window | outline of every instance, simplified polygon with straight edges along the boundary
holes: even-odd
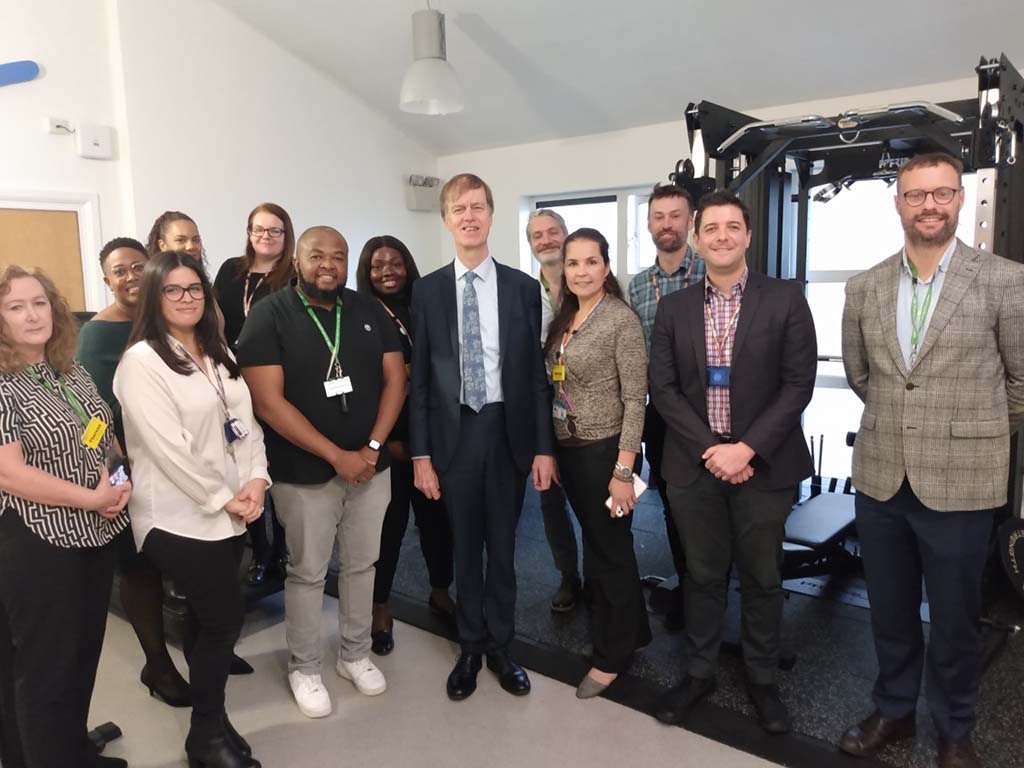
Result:
[[[816,472],[819,465],[823,476],[845,478],[851,474],[852,449],[846,445],[846,433],[858,430],[863,404],[847,385],[841,357],[841,320],[845,299],[845,283],[850,277],[873,266],[902,248],[903,232],[894,208],[895,187],[881,180],[858,182],[827,202],[813,202],[814,189],[808,217],[807,297],[815,323],[819,356],[832,358],[818,363],[818,373],[814,395],[804,414],[804,429],[809,441],[813,436]],[[965,203],[960,215],[957,237],[969,244],[973,244],[977,188],[975,175],[964,175]]]
[[[613,273],[617,275],[618,249],[618,204],[616,194],[571,198],[537,199],[531,210],[550,209],[562,216],[570,233],[581,227],[588,227],[598,230],[609,241],[609,256]],[[537,272],[537,266],[534,260],[533,272]]]

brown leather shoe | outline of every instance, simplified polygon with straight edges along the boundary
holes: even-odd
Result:
[[[914,737],[915,733],[915,715],[912,713],[903,718],[895,719],[886,719],[876,710],[867,718],[845,732],[838,743],[839,749],[853,756],[866,757],[874,754],[887,744]]]
[[[939,740],[937,761],[939,768],[981,768],[982,764],[975,750],[970,735],[957,742],[947,742],[940,737]]]

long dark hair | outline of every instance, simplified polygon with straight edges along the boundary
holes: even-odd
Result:
[[[195,272],[203,288],[205,299],[203,312],[195,328],[196,339],[202,353],[227,369],[232,379],[237,379],[240,373],[238,365],[232,358],[220,330],[211,283],[201,263],[193,257],[183,252],[168,251],[159,253],[147,262],[141,281],[138,306],[128,346],[140,341],[146,341],[170,369],[182,375],[191,375],[195,369],[190,360],[178,354],[168,342],[169,329],[164,316],[162,308],[164,282],[170,272],[179,267],[185,267]]]
[[[544,353],[546,357],[552,348],[560,342],[565,332],[570,326],[576,313],[579,309],[579,299],[568,288],[563,268],[561,287],[562,301],[557,313],[551,322],[544,348]],[[604,264],[610,267],[609,245],[607,240],[598,230],[584,227],[576,230],[565,239],[561,248],[563,267],[568,247],[574,241],[589,241],[598,245]],[[604,281],[604,292],[618,299],[623,300],[622,288],[610,269]]]
[[[283,249],[277,263],[268,275],[267,282],[272,290],[277,290],[287,284],[295,274],[293,259],[295,252],[295,233],[291,218],[285,209],[275,203],[265,202],[255,207],[249,214],[246,228],[247,234],[244,254],[239,264],[239,274],[244,275],[252,268],[255,260],[255,253],[251,238],[248,233],[255,215],[262,212],[271,214],[282,221],[284,231],[283,238]]]
[[[358,263],[356,273],[357,292],[363,294],[374,297],[380,297],[370,281],[370,273],[372,257],[375,252],[381,248],[392,248],[400,254],[403,260],[407,275],[404,289],[396,296],[406,307],[411,303],[412,284],[421,277],[410,250],[398,237],[387,235],[371,237],[362,248]]]

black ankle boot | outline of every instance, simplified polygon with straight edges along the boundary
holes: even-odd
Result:
[[[225,712],[223,718],[223,725],[225,734],[229,740],[241,754],[248,758],[252,756],[252,750],[249,744],[237,731],[233,726]]]
[[[222,721],[217,729],[211,732],[193,727],[186,740],[185,746],[189,768],[261,768],[261,763],[242,753],[226,732]]]

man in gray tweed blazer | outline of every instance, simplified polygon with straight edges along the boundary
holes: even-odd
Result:
[[[844,365],[850,386],[866,404],[852,455],[857,524],[861,542],[879,670],[873,694],[875,712],[842,735],[840,749],[858,756],[870,755],[890,741],[912,737],[922,673],[927,668],[927,701],[939,735],[938,763],[941,768],[981,765],[971,742],[980,671],[981,576],[989,548],[994,509],[1006,504],[1010,435],[1024,420],[1024,266],[964,244],[954,236],[963,203],[962,164],[952,156],[936,153],[914,157],[898,172],[895,204],[906,236],[903,250],[848,282],[842,328]],[[926,659],[919,615],[922,575],[929,598],[931,629]]]

